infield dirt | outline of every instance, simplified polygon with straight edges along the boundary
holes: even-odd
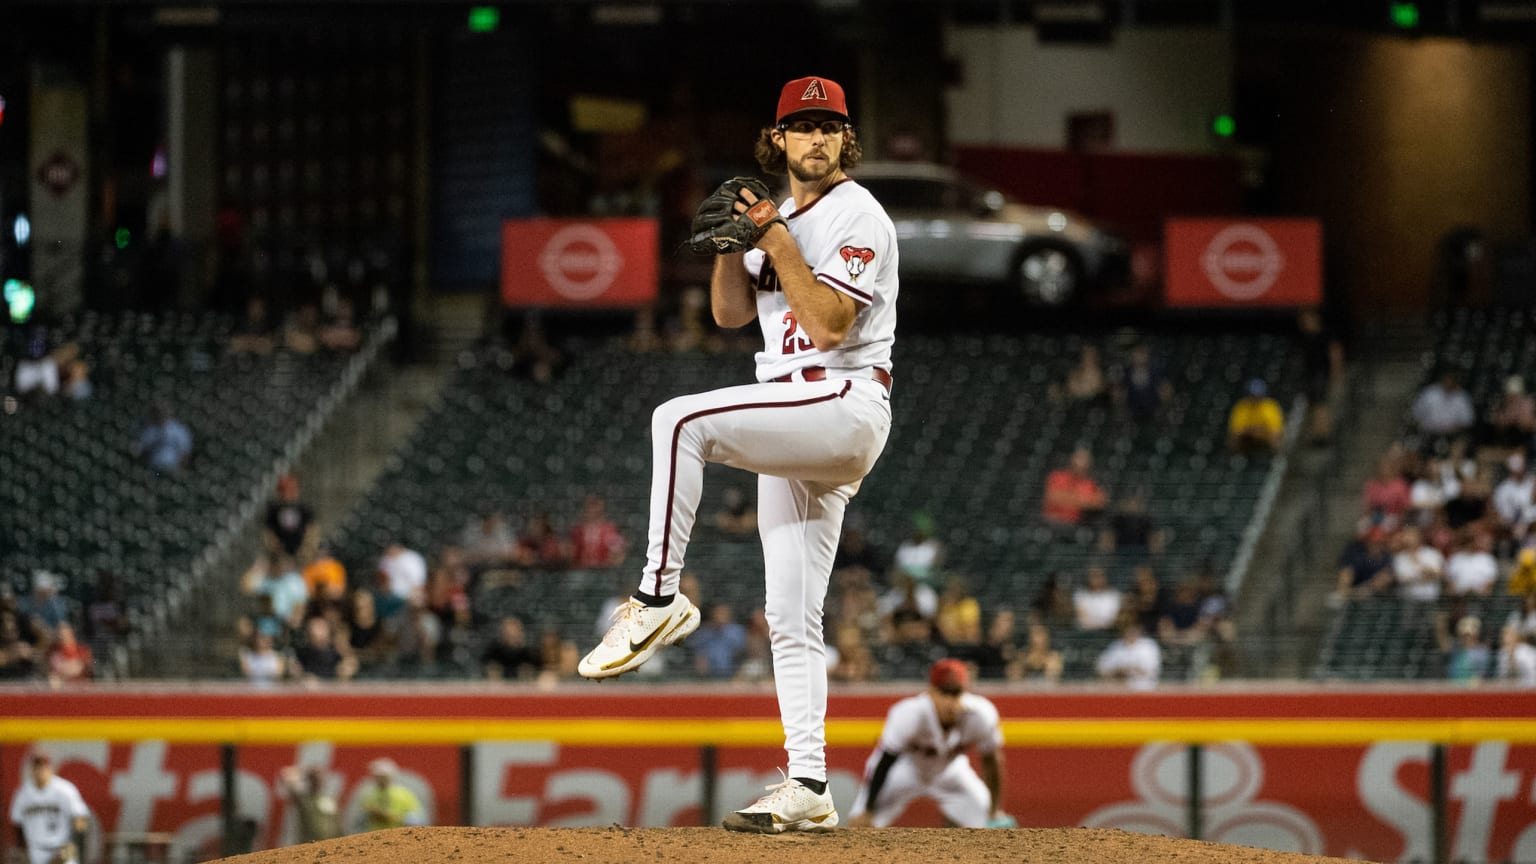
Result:
[[[1130,833],[1116,830],[1076,828],[989,830],[898,828],[840,830],[824,834],[749,835],[712,828],[613,828],[494,828],[448,827],[401,828],[264,851],[222,859],[223,864],[506,864],[510,862],[581,862],[585,864],[632,864],[651,861],[666,864],[800,864],[941,864],[947,862],[1003,862],[1022,864],[1318,864],[1345,860]]]

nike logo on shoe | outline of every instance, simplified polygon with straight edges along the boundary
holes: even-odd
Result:
[[[663,646],[674,644],[691,634],[699,626],[700,616],[697,609],[679,594],[677,600],[668,606],[655,609],[642,606],[639,601],[632,599],[614,611],[614,622],[600,644],[578,663],[578,673],[587,678],[605,678],[623,674],[641,665]],[[632,631],[638,631],[649,621],[656,621],[654,628],[639,640],[633,638]]]
[[[640,642],[636,644],[632,639],[629,643],[629,648],[631,652],[631,656],[645,650],[660,635],[665,627],[667,622],[662,623],[648,636]]]
[[[671,624],[671,630],[666,630],[668,622],[664,622],[638,643],[632,640],[628,641],[629,654],[602,666],[605,670],[619,667],[629,662],[634,658],[649,649],[653,642],[661,638],[666,645],[666,639],[687,625],[693,617],[692,611]]]
[[[807,817],[803,820],[787,820],[776,814],[772,814],[772,821],[776,824],[784,824],[791,822],[808,821],[819,824],[826,821],[835,814],[835,810],[816,816]]]
[[[599,667],[605,670],[616,668],[628,663],[634,658],[646,650],[661,634],[666,625],[665,622],[639,643],[632,640],[627,643],[631,652]]]

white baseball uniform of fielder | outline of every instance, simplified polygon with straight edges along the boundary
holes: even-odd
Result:
[[[879,743],[866,762],[864,780],[850,813],[855,817],[869,811],[868,793],[871,775],[885,752],[896,756],[879,791],[872,817],[874,826],[885,827],[894,823],[914,799],[924,796],[933,798],[946,818],[959,827],[985,828],[993,805],[986,783],[977,775],[965,753],[973,747],[982,755],[998,752],[1003,744],[998,711],[991,701],[970,691],[962,694],[957,722],[948,730],[942,729],[932,700],[926,692],[899,701],[889,710]]]
[[[89,817],[89,811],[75,784],[55,775],[41,788],[36,787],[28,771],[11,802],[10,819],[13,824],[21,826],[24,832],[30,864],[49,864],[57,852],[71,842],[75,817]]]
[[[765,348],[756,355],[756,383],[675,398],[658,407],[653,416],[653,471],[647,563],[640,591],[662,596],[675,594],[700,498],[705,464],[712,461],[758,473],[759,534],[764,552],[767,620],[770,627],[775,680],[789,757],[789,776],[825,780],[826,677],[823,608],[845,508],[884,448],[892,420],[887,385],[896,326],[897,247],[894,227],[877,201],[858,183],[844,179],[802,211],[789,199],[780,209],[805,260],[821,283],[852,298],[860,305],[851,329],[837,349],[821,352],[801,332],[765,253],[753,249],[742,258],[754,285]]]

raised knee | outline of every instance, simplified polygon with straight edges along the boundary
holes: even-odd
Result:
[[[653,434],[659,440],[669,440],[677,427],[683,420],[687,413],[682,403],[682,396],[667,401],[659,405],[654,409],[652,417],[652,428]]]

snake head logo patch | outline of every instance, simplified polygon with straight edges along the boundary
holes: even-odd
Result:
[[[847,271],[851,280],[857,281],[858,277],[865,271],[867,265],[875,259],[875,252],[871,249],[863,247],[845,246],[839,250],[841,256],[845,261]]]

